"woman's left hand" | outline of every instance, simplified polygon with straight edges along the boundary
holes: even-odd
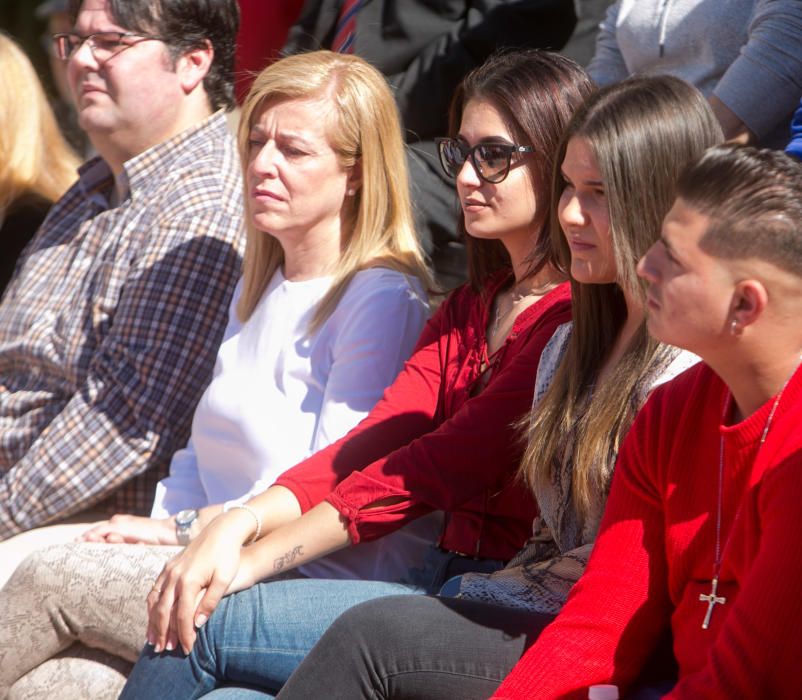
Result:
[[[157,651],[174,649],[179,642],[186,653],[192,650],[196,637],[196,629],[205,623],[223,596],[249,587],[260,581],[346,547],[351,540],[338,511],[330,503],[322,502],[301,517],[284,525],[246,548],[241,545],[252,536],[253,518],[243,510],[232,510],[212,521],[186,549],[165,566],[148,597],[149,618],[148,639]]]
[[[187,654],[192,650],[196,636],[196,628],[202,626],[224,594],[243,588],[248,576],[246,570],[240,571],[241,543],[250,536],[250,515],[232,511],[215,519],[188,546],[165,565],[147,598],[149,620],[147,638],[157,652],[175,649],[179,643]],[[198,605],[204,600],[204,614],[198,613]],[[229,591],[232,582],[239,587]]]

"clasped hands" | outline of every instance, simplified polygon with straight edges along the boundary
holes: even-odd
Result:
[[[242,546],[251,536],[249,517],[233,511],[218,516],[183,550],[166,564],[147,597],[148,615],[147,641],[156,652],[171,651],[180,645],[185,653],[190,653],[196,638],[196,630],[206,622],[223,596],[250,587],[256,582],[247,549]]]

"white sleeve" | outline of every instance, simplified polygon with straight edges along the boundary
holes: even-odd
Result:
[[[387,270],[370,270],[360,274],[362,279],[355,278],[335,311],[337,331],[333,344],[333,361],[326,385],[320,414],[312,443],[312,452],[319,450],[344,435],[364,418],[395,378],[412,351],[428,316],[428,302],[418,283],[410,281],[402,274]]]
[[[157,484],[151,518],[165,518],[187,508],[200,508],[208,505],[208,499],[199,476],[194,448],[191,439],[186,447],[174,453],[170,466],[170,474]]]
[[[191,437],[186,447],[174,453],[169,468],[169,474],[157,484],[151,514],[152,518],[164,518],[189,508],[199,508],[209,505],[208,497],[199,475],[196,453]],[[242,292],[242,279],[237,284],[229,306],[228,321],[221,344],[240,331],[242,326],[237,316],[236,307]],[[219,368],[216,362],[213,376],[218,376]]]
[[[621,0],[617,0],[608,8],[604,19],[600,24],[597,36],[594,55],[587,67],[587,72],[596,83],[601,87],[619,82],[628,77],[629,72],[620,49],[617,38],[617,23]]]

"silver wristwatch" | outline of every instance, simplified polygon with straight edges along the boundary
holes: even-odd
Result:
[[[198,509],[186,509],[179,512],[176,516],[176,537],[179,544],[183,546],[187,545],[190,541],[191,537],[190,532],[193,524],[198,516]]]

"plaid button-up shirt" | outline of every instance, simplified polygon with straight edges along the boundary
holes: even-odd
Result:
[[[114,179],[105,161],[95,159],[82,166],[78,182],[56,203],[22,258],[0,306],[0,539],[79,511],[104,500],[109,510],[147,513],[157,480],[165,475],[172,453],[187,442],[194,408],[208,382],[227,318],[227,309],[241,267],[242,190],[239,160],[223,114],[219,114],[130,160],[124,165],[129,194],[117,207],[109,205]]]

